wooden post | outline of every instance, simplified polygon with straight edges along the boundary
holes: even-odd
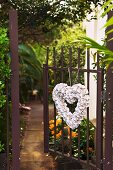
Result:
[[[20,170],[20,163],[19,159],[20,155],[20,146],[19,148],[20,140],[20,127],[19,108],[19,67],[18,50],[18,26],[17,11],[13,9],[12,8],[9,12],[9,26],[10,44],[11,62],[11,93],[12,111],[12,169],[15,170]]]

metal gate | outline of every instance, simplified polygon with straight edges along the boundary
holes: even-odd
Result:
[[[72,63],[74,57],[73,50],[72,48],[69,48],[68,57],[69,55],[68,61],[69,61],[68,65],[65,64],[65,60],[64,56],[65,56],[64,48],[62,46],[59,59],[60,63],[59,65],[57,64],[58,58],[58,54],[54,47],[53,52],[53,59],[52,65],[49,65],[48,62],[49,57],[51,57],[51,54],[49,54],[49,46],[47,49],[46,65],[45,63],[43,68],[44,86],[44,122],[44,152],[49,153],[47,152],[52,152],[57,155],[61,155],[64,158],[68,158],[71,160],[75,159],[76,160],[82,164],[85,169],[98,169],[111,170],[112,168],[112,122],[113,104],[112,100],[113,96],[113,91],[111,90],[113,79],[113,73],[111,65],[108,70],[107,72],[106,93],[106,97],[104,97],[104,81],[105,83],[104,76],[104,69],[100,68],[99,60],[99,56],[97,56],[97,60],[95,69],[90,68],[90,50],[87,50],[87,59],[86,68],[82,67],[81,66],[81,50],[77,48],[76,59],[77,57],[76,66],[75,68]],[[87,110],[87,125],[86,130],[87,128],[86,145],[86,158],[85,160],[81,159],[81,155],[80,157],[81,152],[80,148],[81,144],[81,125],[77,128],[78,136],[77,151],[78,153],[76,158],[73,154],[72,147],[73,143],[72,136],[72,131],[70,128],[70,132],[68,137],[69,139],[69,149],[68,153],[65,153],[64,144],[65,146],[65,136],[64,131],[65,127],[64,125],[65,123],[62,119],[62,123],[61,146],[61,150],[57,149],[57,136],[56,118],[57,114],[56,109],[54,104],[54,108],[53,110],[54,128],[54,140],[53,146],[51,149],[50,142],[50,138],[49,134],[50,134],[49,124],[50,120],[49,101],[51,95],[52,89],[50,86],[51,76],[53,76],[53,80],[54,80],[53,86],[54,86],[58,83],[62,82],[67,83],[64,78],[68,73],[69,69],[70,71],[70,76],[72,81],[75,76],[76,76],[76,83],[79,83],[81,80],[81,73],[83,76],[84,72],[87,76],[87,88],[89,91],[90,85],[90,76],[91,74],[95,74],[97,83],[96,115],[95,140],[94,143],[95,143],[93,155],[94,159],[93,162],[90,158],[90,150],[89,152],[90,145],[89,140],[90,142],[90,132],[89,107]],[[106,106],[105,116],[103,116],[103,111]],[[105,128],[105,138],[103,137],[104,131]],[[104,106],[105,100],[106,102],[105,106]]]

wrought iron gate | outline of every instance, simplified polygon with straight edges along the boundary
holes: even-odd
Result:
[[[63,47],[61,50],[60,57],[60,64],[58,67],[57,62],[57,58],[58,56],[56,51],[54,47],[53,52],[53,64],[51,67],[48,63],[49,53],[49,49],[48,47],[47,52],[46,64],[44,64],[44,69],[43,67],[44,75],[44,152],[54,152],[54,153],[62,155],[63,157],[65,156],[71,159],[75,159],[75,157],[73,156],[72,151],[72,133],[70,129],[70,135],[69,140],[70,150],[68,154],[65,154],[64,149],[64,123],[62,119],[62,148],[61,152],[57,151],[56,142],[56,114],[57,116],[55,105],[54,108],[54,137],[54,149],[50,150],[49,139],[49,119],[50,121],[49,114],[49,104],[48,100],[51,94],[49,91],[50,76],[50,72],[52,72],[53,70],[54,85],[60,82],[68,83],[64,81],[64,75],[65,77],[68,72],[68,68],[69,70],[70,68],[71,80],[73,76],[72,73],[76,75],[77,73],[76,83],[79,83],[81,74],[87,74],[87,87],[88,91],[91,84],[90,79],[90,75],[95,73],[96,75],[97,85],[97,89],[96,94],[97,92],[97,97],[96,102],[97,100],[96,107],[96,121],[95,150],[94,152],[95,160],[93,163],[90,159],[89,152],[89,136],[90,138],[89,129],[89,107],[87,110],[87,136],[86,141],[87,139],[87,146],[86,144],[87,150],[86,148],[87,152],[86,160],[82,160],[80,156],[80,143],[81,145],[80,125],[78,128],[78,156],[76,159],[83,164],[86,164],[86,169],[103,169],[104,168],[106,163],[111,162],[111,161],[106,162],[107,160],[104,163],[105,157],[109,160],[107,148],[105,149],[106,153],[104,156],[104,150],[103,145],[104,141],[103,134],[103,127],[104,129],[103,122],[103,94],[104,72],[102,68],[100,68],[99,63],[99,55],[97,58],[97,65],[94,69],[90,68],[90,51],[88,48],[87,53],[87,68],[81,67],[81,53],[79,48],[77,51],[77,66],[75,67],[72,66],[72,62],[74,54],[73,53],[72,48],[69,48],[69,54],[68,52],[69,58],[69,62],[68,66],[64,65],[64,57],[65,55]],[[107,141],[108,139],[111,134],[107,134],[108,128],[109,128],[107,125],[109,120],[112,121],[111,117],[106,119],[106,147],[107,145]],[[59,82],[57,81],[58,77],[58,72],[60,78]],[[111,149],[111,147],[109,144],[109,149]]]

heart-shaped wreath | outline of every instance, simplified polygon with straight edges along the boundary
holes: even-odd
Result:
[[[84,85],[80,84],[76,84],[72,86],[68,86],[68,85],[64,83],[60,83],[55,86],[52,93],[53,100],[55,103],[56,108],[59,116],[63,118],[63,119],[66,123],[71,129],[74,129],[78,127],[85,116],[87,111],[87,107],[89,106],[89,98],[88,91],[85,87]],[[74,113],[73,112],[72,114],[67,105],[67,103],[72,104],[74,103],[77,102],[77,104],[75,108]]]

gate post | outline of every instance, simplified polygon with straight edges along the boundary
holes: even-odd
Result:
[[[20,163],[19,159],[20,155],[20,146],[19,148],[20,142],[20,130],[19,125],[20,127],[19,110],[19,67],[18,50],[18,26],[17,11],[13,9],[12,8],[9,12],[9,27],[10,43],[11,61],[11,80],[11,92],[12,110],[12,169],[15,170],[20,170]]]
[[[113,130],[112,126],[113,110],[113,87],[112,89],[113,81],[113,62],[112,62],[109,67],[107,71],[106,82],[106,115],[105,130],[105,161],[104,170],[111,170],[112,168],[112,128]]]
[[[105,131],[105,155],[104,170],[111,170],[112,168],[112,134],[113,134],[112,130],[113,128],[112,129],[113,122],[112,124],[113,112],[113,91],[112,87],[113,81],[113,61],[109,66],[107,70],[106,79],[106,114]],[[112,52],[113,50],[113,40],[109,41],[107,41],[107,46]],[[110,11],[108,14],[108,19],[111,19],[109,18],[113,17],[113,11]],[[107,36],[107,40],[111,39],[113,36],[113,32],[112,32]],[[111,31],[109,30],[113,29],[113,25],[107,28],[107,31]]]
[[[102,162],[103,156],[103,100],[101,96],[102,96],[103,86],[103,80],[104,74],[103,76],[103,71],[99,66],[99,55],[97,60],[98,60],[97,64],[98,62],[97,71],[98,71],[97,74],[97,113],[96,118],[97,116],[96,121],[96,168],[99,169],[104,169],[102,168],[103,166]]]

